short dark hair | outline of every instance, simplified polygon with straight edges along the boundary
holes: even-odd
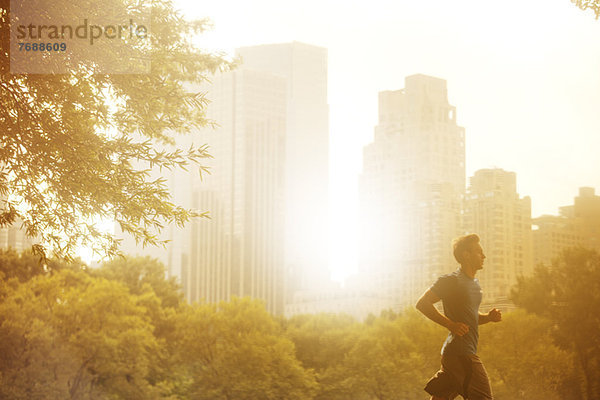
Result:
[[[480,242],[480,237],[476,234],[470,234],[461,236],[453,240],[453,252],[454,256],[458,263],[462,265],[463,261],[463,255],[464,251],[470,250],[472,246]]]

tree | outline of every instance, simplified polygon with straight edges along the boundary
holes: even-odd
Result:
[[[0,249],[0,302],[16,288],[21,284],[27,282],[33,278],[40,276],[45,276],[53,272],[64,270],[78,270],[84,267],[79,258],[68,263],[63,260],[54,258],[47,259],[45,263],[40,262],[39,256],[35,255],[30,251],[17,252],[13,249]]]
[[[571,0],[571,2],[578,6],[580,8],[584,10],[589,9],[593,10],[595,14],[597,19],[600,17],[600,1],[598,0]]]
[[[419,312],[414,309],[409,309],[402,313],[397,320],[398,329],[403,332],[409,340],[414,346],[414,352],[419,355],[418,362],[412,367],[419,373],[420,379],[416,382],[411,383],[422,392],[426,383],[440,367],[441,357],[440,351],[448,333],[447,329],[440,326],[427,319]]]
[[[555,326],[553,333],[556,342],[561,348],[574,352],[577,366],[582,374],[582,383],[584,399],[600,399],[600,320],[597,313],[600,308],[600,255],[593,251],[580,248],[567,250],[549,266],[538,266],[531,278],[520,278],[511,295],[515,303],[529,311],[549,319]]]
[[[419,356],[414,350],[414,345],[395,322],[384,319],[377,319],[372,326],[367,326],[363,333],[348,356],[346,363],[346,370],[350,379],[350,385],[354,393],[360,393],[364,398],[381,400],[392,399],[418,399],[423,397],[422,387],[417,389],[414,387],[415,383],[423,383],[414,367],[420,364]]]
[[[165,279],[165,266],[158,260],[147,256],[145,257],[135,257],[117,258],[107,262],[103,263],[101,268],[96,270],[91,270],[90,273],[111,280],[115,280],[126,285],[132,294],[141,295],[151,290],[161,301],[161,306],[177,308],[183,300],[183,295],[175,278]]]
[[[158,349],[158,344],[152,333],[152,327],[145,315],[144,307],[138,303],[138,297],[131,295],[126,287],[116,282],[91,277],[83,272],[65,270],[49,275],[39,275],[15,288],[0,304],[0,352],[4,355],[0,361],[0,397],[14,399],[83,399],[110,398],[149,399],[158,397],[159,388],[152,385],[148,377],[154,354]]]
[[[267,312],[261,302],[244,298],[221,303],[217,305],[195,305],[186,307],[179,315],[175,331],[179,334],[174,346],[182,371],[177,375],[184,378],[178,384],[181,397],[201,400],[288,399],[303,400],[312,398],[316,388],[316,382],[312,371],[304,368],[296,358],[293,342],[284,336],[281,328]]]
[[[205,81],[210,73],[230,66],[221,56],[201,52],[191,44],[191,38],[206,27],[206,21],[187,22],[168,0],[152,0],[150,46],[125,41],[126,50],[136,51],[151,61],[151,72],[146,74],[99,74],[97,64],[80,59],[72,62],[66,74],[11,74],[9,36],[10,0],[0,0],[0,201],[0,227],[20,222],[28,235],[39,238],[43,245],[34,248],[43,254],[50,249],[57,255],[70,258],[79,245],[90,245],[97,253],[112,256],[118,253],[118,242],[113,235],[99,231],[93,223],[99,218],[115,220],[123,230],[145,244],[162,244],[157,235],[166,223],[182,224],[193,217],[207,215],[174,205],[162,179],[152,179],[151,171],[184,167],[210,156],[205,145],[193,146],[188,149],[165,148],[174,143],[173,136],[210,123],[204,114],[206,101],[202,93],[190,91],[190,84]],[[37,12],[46,17],[70,12],[74,7],[92,17],[108,10],[117,16],[146,12],[144,1],[126,0],[108,0],[101,3],[89,1],[74,2],[39,0]],[[83,18],[73,13],[75,20]]]
[[[347,354],[352,350],[361,332],[361,325],[349,315],[320,313],[315,315],[297,315],[285,322],[285,333],[294,342],[296,350],[296,356],[305,368],[314,370],[319,384],[316,399],[352,399],[353,395],[349,382],[345,364]]]
[[[165,393],[172,393],[174,384],[178,379],[176,360],[173,356],[177,351],[172,345],[176,339],[177,332],[175,332],[178,313],[183,312],[182,307],[184,302],[182,293],[174,278],[165,279],[165,267],[160,261],[147,257],[127,257],[112,260],[103,264],[101,268],[87,270],[93,276],[103,278],[123,284],[128,288],[130,293],[137,297],[138,304],[144,307],[146,315],[153,327],[153,334],[159,346],[156,352],[152,356],[152,362],[149,368],[148,380],[154,385],[163,387]]]
[[[78,261],[68,265],[60,260],[54,259],[50,259],[45,263],[40,263],[39,258],[30,251],[24,251],[19,253],[13,249],[0,249],[0,279],[7,281],[13,279],[21,283],[27,282],[32,278],[39,275],[43,275],[51,271],[57,271],[64,268],[79,268],[82,264]]]
[[[554,342],[552,335],[552,321],[534,314],[529,314],[520,309],[503,315],[503,323],[481,326],[480,355],[485,362],[494,393],[494,398],[515,400],[540,398],[548,400],[575,399],[581,398],[576,387],[570,386],[574,378],[574,358],[572,353],[559,348]],[[571,392],[569,397],[565,397],[567,389]]]
[[[362,335],[348,355],[345,365],[352,392],[362,394],[356,399],[398,399],[415,400],[422,399],[426,394],[423,389],[428,379],[438,370],[440,361],[439,349],[446,333],[442,328],[426,320],[414,310],[410,309],[397,315],[387,312],[372,320],[370,324],[365,325]]]
[[[440,327],[427,321],[413,310],[408,310],[399,314],[386,310],[379,317],[371,316],[362,324],[348,316],[327,314],[293,316],[286,324],[286,334],[296,343],[297,357],[303,364],[305,368],[313,368],[317,375],[319,389],[316,399],[330,400],[397,399],[423,399],[425,382],[438,370],[440,360],[439,351],[446,332]]]
[[[330,314],[322,313],[314,315],[297,315],[290,318],[285,324],[286,333],[295,344],[298,358],[306,368],[311,368],[318,372],[322,372],[333,365],[343,362],[344,356],[351,348],[354,342],[354,334],[359,324],[351,316],[343,314]]]

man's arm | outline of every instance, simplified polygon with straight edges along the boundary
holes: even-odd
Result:
[[[478,321],[479,325],[485,324],[489,322],[500,322],[502,317],[501,312],[501,311],[495,308],[491,309],[488,313],[484,314],[479,313],[479,319]]]
[[[428,318],[449,330],[453,333],[459,336],[462,336],[468,332],[469,328],[466,324],[458,322],[454,322],[438,312],[434,305],[437,302],[441,299],[429,288],[416,303],[416,308]]]

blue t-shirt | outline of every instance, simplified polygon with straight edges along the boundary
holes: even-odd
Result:
[[[436,294],[442,301],[443,305],[444,313],[446,317],[455,322],[460,322],[469,326],[469,332],[461,337],[450,332],[442,348],[442,354],[464,355],[471,354],[476,354],[478,341],[479,309],[482,297],[482,293],[481,288],[477,279],[468,277],[460,268],[457,271],[440,277],[431,288],[432,292]]]

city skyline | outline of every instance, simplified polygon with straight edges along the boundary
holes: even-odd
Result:
[[[568,204],[580,186],[600,187],[600,171],[595,166],[595,149],[600,147],[600,118],[595,111],[600,100],[600,49],[591,45],[600,32],[600,22],[594,19],[593,13],[582,11],[568,1],[505,2],[502,6],[466,2],[414,4],[393,4],[382,1],[349,4],[342,7],[331,1],[280,4],[267,0],[245,4],[233,0],[198,7],[183,1],[177,2],[189,18],[210,18],[215,25],[212,31],[202,33],[197,42],[200,47],[224,51],[232,55],[235,48],[247,45],[298,41],[327,48],[329,54],[330,153],[332,227],[333,250],[334,268],[356,270],[347,248],[356,245],[356,224],[351,215],[356,215],[362,147],[371,140],[377,119],[377,95],[380,91],[401,89],[404,77],[418,72],[447,80],[451,103],[459,106],[458,123],[466,128],[466,170],[469,177],[478,169],[498,167],[518,173],[518,193],[532,197],[532,217],[556,212],[561,205]]]
[[[368,282],[372,290],[380,292],[390,299],[389,307],[396,309],[412,305],[434,277],[451,272],[455,265],[450,246],[452,240],[462,234],[461,201],[465,184],[465,147],[464,128],[457,124],[456,116],[461,107],[449,103],[446,80],[421,74],[406,76],[404,89],[379,93],[379,120],[375,130],[374,140],[364,148],[363,170],[360,175],[359,242],[359,276],[362,281]]]

